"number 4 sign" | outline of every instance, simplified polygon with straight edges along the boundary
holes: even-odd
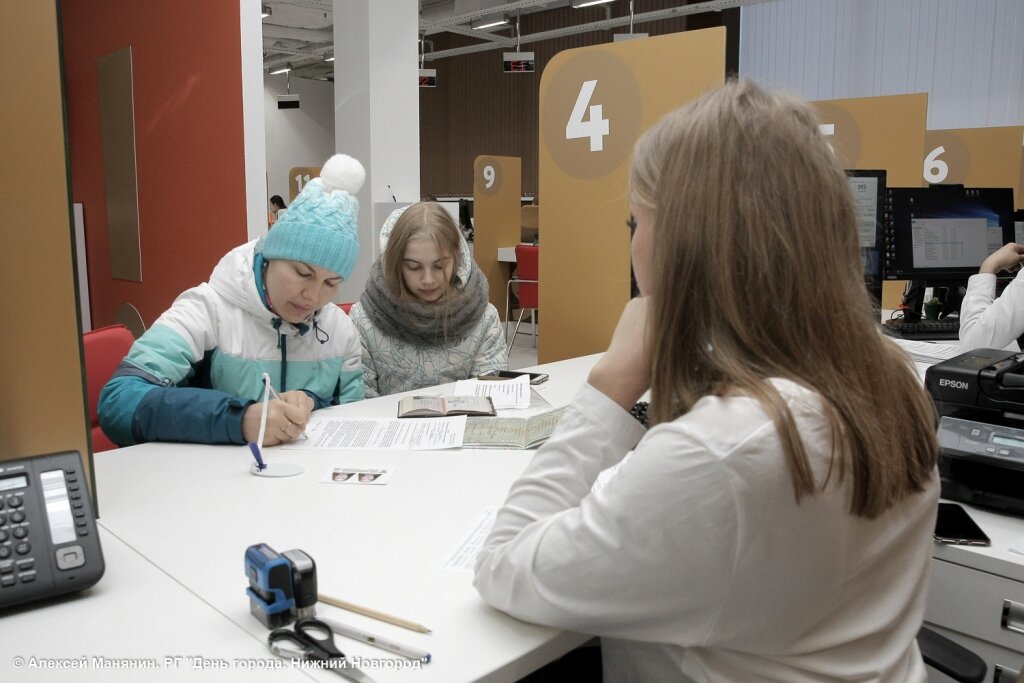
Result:
[[[618,317],[608,312],[620,310],[630,296],[630,256],[629,233],[624,227],[629,216],[629,166],[635,144],[643,131],[669,112],[725,81],[725,28],[713,28],[565,50],[547,62],[540,84],[538,177],[540,204],[540,232],[545,250],[539,264],[544,285],[539,289],[545,319],[559,323],[543,329],[538,338],[538,361],[557,360],[605,350]]]
[[[603,106],[599,104],[589,106],[589,120],[583,119],[598,82],[597,80],[588,80],[583,83],[568,121],[565,128],[566,139],[589,138],[590,142],[590,152],[603,151],[603,138],[610,133],[609,121],[603,117]]]

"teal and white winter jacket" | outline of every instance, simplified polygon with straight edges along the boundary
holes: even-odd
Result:
[[[269,310],[261,297],[263,258],[259,239],[229,251],[215,268],[209,281],[182,293],[173,304],[134,345],[101,393],[98,408],[101,428],[116,444],[127,445],[149,441],[164,441],[243,444],[242,417],[246,407],[263,396],[262,373],[268,373],[277,392],[302,389],[314,400],[314,409],[364,398],[359,334],[350,320],[338,307],[330,303],[316,312],[306,324],[292,325]]]

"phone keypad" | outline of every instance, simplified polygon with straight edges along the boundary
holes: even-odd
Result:
[[[32,555],[33,525],[27,518],[23,493],[16,492],[0,496],[0,510],[7,510],[0,514],[0,589],[33,582],[37,579],[36,560]],[[75,520],[77,536],[88,536],[89,530],[76,468],[65,468],[65,481]],[[84,553],[80,545],[57,549],[58,569],[70,569],[84,565]]]
[[[11,493],[0,497],[0,508],[7,511],[0,515],[0,588],[6,588],[22,583],[30,583],[36,580],[35,559],[28,556],[32,549],[33,523],[26,518],[23,494]]]
[[[103,574],[104,564],[98,536],[93,529],[92,510],[79,453],[65,452],[36,456],[0,465],[0,480],[7,490],[0,491],[0,611],[9,606],[84,589],[95,584]]]

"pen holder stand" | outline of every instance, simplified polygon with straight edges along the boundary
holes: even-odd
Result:
[[[262,470],[255,464],[251,464],[249,472],[255,476],[275,478],[295,476],[304,473],[304,467],[300,465],[291,463],[268,463]]]

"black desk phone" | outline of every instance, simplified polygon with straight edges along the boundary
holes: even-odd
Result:
[[[101,577],[105,568],[80,454],[73,451],[0,462],[0,609],[21,603],[85,589],[96,583]]]

